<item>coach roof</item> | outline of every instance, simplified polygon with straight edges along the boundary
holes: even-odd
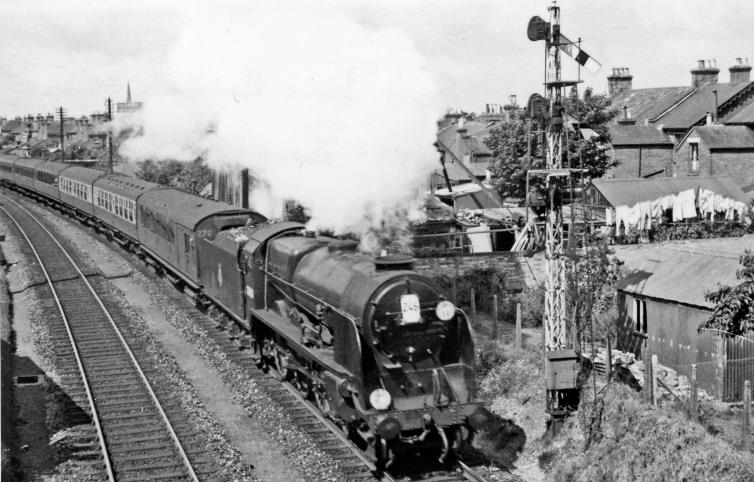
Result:
[[[95,182],[95,187],[130,199],[135,200],[143,193],[154,189],[160,189],[164,187],[161,185],[133,177],[122,174],[116,173],[102,177]]]
[[[61,175],[63,177],[91,184],[98,179],[107,174],[102,171],[87,168],[78,166],[74,166],[64,171]]]
[[[36,170],[44,172],[52,173],[56,175],[59,175],[61,171],[72,166],[69,164],[63,163],[55,161],[47,161],[40,164],[36,166]]]
[[[154,212],[160,213],[188,228],[194,230],[198,224],[206,218],[218,215],[253,214],[251,210],[234,207],[227,204],[205,199],[189,193],[173,188],[163,188],[145,192],[138,200],[138,204],[147,208]]]

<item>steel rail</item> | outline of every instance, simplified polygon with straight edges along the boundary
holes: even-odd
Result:
[[[7,196],[3,196],[23,211],[42,228],[59,248],[72,265],[94,297],[124,347],[162,418],[171,436],[187,470],[193,481],[200,482],[190,461],[154,391],[125,338],[95,290],[64,247],[60,244],[53,234],[30,212],[18,203]],[[0,206],[19,229],[34,253],[42,269],[54,295],[56,303],[65,322],[66,329],[75,354],[77,363],[83,379],[93,415],[97,419],[96,426],[108,472],[109,481],[115,481],[110,462],[106,445],[94,402],[77,348],[65,314],[52,282],[36,250],[20,225],[4,207]]]
[[[52,281],[36,249],[29,238],[16,219],[2,206],[0,206],[2,210],[16,226],[19,231],[26,241],[35,257],[48,283],[64,324],[66,331],[74,353],[75,358],[84,386],[92,415],[92,417],[98,436],[109,481],[115,482],[115,479],[99,417],[85,371],[82,364],[78,349],[72,334],[67,317],[65,313]]]
[[[479,475],[475,472],[467,465],[458,459],[458,463],[462,470],[464,476],[467,480],[475,482],[485,482],[485,479]]]
[[[334,423],[323,415],[312,403],[305,399],[298,389],[294,387],[288,382],[282,382],[282,386],[286,389],[305,407],[310,411],[312,415],[316,418],[325,426],[347,447],[352,451],[354,455],[366,465],[372,472],[376,472],[376,467],[366,454],[352,443]],[[388,474],[383,472],[381,480],[391,482],[396,481]]]

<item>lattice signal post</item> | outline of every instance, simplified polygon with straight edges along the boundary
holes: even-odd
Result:
[[[578,392],[576,381],[579,368],[576,354],[567,335],[566,316],[566,262],[562,209],[562,191],[570,185],[569,179],[573,171],[581,171],[563,165],[565,147],[563,105],[564,89],[575,85],[581,81],[562,80],[560,54],[564,39],[560,32],[560,8],[554,3],[549,9],[551,22],[546,22],[539,17],[533,17],[529,23],[528,32],[529,39],[533,41],[545,40],[546,53],[545,83],[546,98],[534,93],[530,98],[528,108],[531,116],[540,120],[546,127],[546,158],[545,169],[527,171],[527,185],[532,177],[543,179],[547,194],[545,228],[545,307],[543,324],[544,328],[546,392],[547,409],[552,421],[560,420],[578,407]]]

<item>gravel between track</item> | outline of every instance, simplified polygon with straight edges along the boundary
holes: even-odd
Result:
[[[286,469],[294,466],[306,480],[343,480],[347,477],[337,469],[337,465],[329,456],[317,449],[313,441],[296,427],[284,413],[241,367],[226,357],[205,331],[191,322],[188,316],[169,299],[174,290],[167,282],[158,279],[146,268],[139,264],[133,264],[136,258],[100,241],[79,226],[34,205],[35,210],[43,215],[68,239],[76,246],[87,247],[77,250],[107,277],[117,277],[128,276],[147,293],[150,303],[158,307],[168,322],[173,325],[194,348],[198,354],[215,368],[235,401],[245,409],[250,418],[265,430],[265,435],[277,442],[286,461]],[[198,411],[196,420],[205,422],[214,444],[213,449],[234,476],[246,475],[240,455],[224,435],[222,430],[206,411],[193,389],[178,368],[172,357],[163,351],[150,332],[150,328],[128,304],[121,293],[113,288],[153,347],[160,361],[165,360],[165,368],[169,368],[186,392],[187,408],[194,408]],[[108,260],[105,264],[91,262],[92,258]],[[289,472],[285,477],[281,476],[278,480],[291,480]]]
[[[223,473],[216,474],[219,480],[248,481],[258,480],[239,452],[228,440],[222,428],[204,406],[184,374],[171,355],[166,352],[150,331],[145,321],[134,312],[120,293],[108,282],[103,283],[117,300],[120,306],[129,316],[131,336],[144,340],[148,352],[153,356],[156,368],[163,374],[187,415],[195,424],[197,433],[203,434],[206,446]],[[92,262],[92,257],[80,247],[85,247],[90,250],[95,243],[79,228],[68,224],[58,216],[33,205],[31,209],[53,223],[56,231],[63,235],[63,243],[67,249],[75,249],[90,269],[99,269],[107,276],[121,276],[131,271],[126,262],[122,262],[114,270],[102,269],[106,266]],[[35,296],[30,297],[30,310],[35,351],[43,357],[45,370],[55,375],[55,364],[49,339],[49,334],[40,305],[45,294],[40,295],[39,291],[46,288],[34,287]],[[52,477],[57,480],[86,479],[87,464],[72,460],[58,466]],[[60,425],[66,426],[65,422],[57,419],[57,404],[47,405],[53,413],[48,413],[48,423],[52,432],[56,431]],[[55,452],[66,454],[64,432],[59,432],[53,438],[60,440],[54,448]],[[48,394],[48,402],[56,396],[54,391]],[[26,283],[38,281],[29,279],[28,273]]]

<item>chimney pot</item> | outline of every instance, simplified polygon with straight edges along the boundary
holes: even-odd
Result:
[[[750,82],[750,76],[751,66],[748,65],[748,58],[745,65],[740,58],[736,58],[736,63],[729,68],[730,76],[730,83],[732,84],[746,82]]]
[[[607,78],[608,82],[608,92],[611,99],[619,95],[624,92],[632,90],[632,77],[627,67],[620,67],[618,68],[612,68],[612,74]]]
[[[713,117],[711,113],[707,111],[706,116],[706,125],[712,125],[713,121]]]
[[[697,68],[702,69],[705,67],[705,61],[702,59],[701,59],[697,61],[698,63]]]

